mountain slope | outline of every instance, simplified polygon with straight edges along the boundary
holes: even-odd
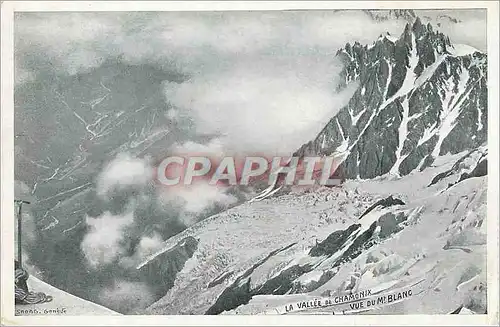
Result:
[[[192,237],[198,240],[198,245],[192,257],[188,259],[165,296],[146,310],[147,314],[179,314],[260,313],[298,298],[339,295],[351,290],[364,290],[377,287],[387,291],[423,280],[420,295],[398,305],[379,309],[378,313],[449,313],[461,305],[477,312],[485,312],[486,177],[471,177],[449,187],[448,181],[456,179],[460,173],[453,173],[429,187],[430,182],[437,176],[452,169],[455,162],[468,161],[468,169],[474,170],[475,160],[463,160],[464,153],[453,156],[438,157],[435,167],[431,167],[422,172],[414,172],[398,180],[379,178],[368,181],[347,181],[343,188],[324,188],[318,191],[301,193],[294,192],[278,197],[241,205],[214,216],[186,230],[167,241],[163,250],[147,259],[141,266],[147,266],[153,258],[174,246],[184,237]]]
[[[484,143],[487,137],[487,114],[486,55],[476,51],[465,55],[463,46],[457,46],[461,51],[456,50],[445,35],[434,31],[431,25],[424,26],[418,17],[412,25],[408,24],[400,37],[395,39],[387,35],[380,37],[372,46],[352,45],[348,44],[337,53],[344,60],[346,67],[344,72],[345,82],[359,81],[360,86],[350,101],[325,127],[316,138],[297,151],[298,155],[335,155],[343,160],[341,168],[347,178],[371,178],[389,173],[393,175],[405,175],[416,169],[421,170],[430,165],[439,154],[455,153],[474,148]]]

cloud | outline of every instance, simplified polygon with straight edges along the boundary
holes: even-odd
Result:
[[[212,138],[209,142],[205,144],[201,144],[196,142],[190,141],[185,142],[181,144],[173,144],[172,149],[173,154],[180,155],[195,155],[197,154],[202,155],[206,155],[223,156],[225,152],[223,140],[220,138]]]
[[[322,47],[334,46],[338,48],[342,47],[348,42],[353,43],[356,41],[362,44],[372,44],[382,34],[388,32],[392,34],[398,35],[402,33],[404,27],[407,22],[403,20],[374,21],[368,14],[362,11],[346,10],[336,12],[322,12],[315,14],[311,13],[306,15],[308,18],[302,29],[303,41],[305,45],[310,46],[324,46]]]
[[[140,258],[144,258],[148,255],[159,249],[162,246],[163,242],[162,236],[157,233],[152,234],[154,235],[148,236],[143,236],[139,242],[139,243],[136,249],[136,255]]]
[[[130,256],[124,256],[120,258],[119,263],[120,266],[127,269],[135,269],[138,262],[142,262],[147,256],[155,252],[161,248],[164,244],[164,239],[158,232],[154,232],[150,235],[143,235],[140,239],[138,243],[135,248],[134,254]]]
[[[99,294],[99,301],[109,307],[121,313],[134,313],[134,310],[144,308],[155,300],[153,293],[145,283],[122,280],[116,280],[112,286],[104,288]]]
[[[487,38],[486,9],[474,9],[470,10],[466,9],[458,9],[456,10],[424,10],[416,12],[424,19],[421,20],[425,23],[429,22],[433,25],[435,29],[450,37],[452,43],[469,45],[474,47],[483,52],[487,52]]]
[[[117,190],[122,190],[132,186],[144,186],[153,179],[153,170],[149,163],[148,159],[140,158],[136,158],[127,153],[120,153],[110,162],[106,165],[101,173],[98,177],[97,184],[97,194],[104,198],[108,195],[110,191]]]
[[[227,152],[265,152],[273,154],[289,154],[314,137],[350,98],[355,90],[354,85],[339,93],[333,91],[336,87],[338,73],[342,67],[333,60],[321,62],[314,61],[310,58],[301,58],[288,62],[271,58],[250,65],[237,65],[224,72],[195,77],[183,84],[165,83],[166,98],[174,106],[191,114],[199,134],[216,134]]]
[[[207,210],[212,209],[214,205],[217,205],[225,207],[229,206],[237,202],[237,198],[231,194],[228,194],[226,188],[217,186],[209,185],[207,180],[199,183],[190,185],[182,185],[177,187],[173,190],[169,188],[160,190],[159,200],[163,205],[167,204],[177,208],[180,210],[179,217],[187,227],[196,222],[200,214]]]
[[[267,55],[275,57],[296,57],[300,55],[316,54],[320,56],[333,57],[336,50],[348,42],[372,43],[381,33],[389,32],[399,36],[405,24],[405,20],[374,21],[363,11],[346,10],[342,11],[230,12],[166,12],[86,13],[76,12],[18,13],[15,20],[16,78],[20,81],[32,79],[40,70],[49,69],[72,74],[98,66],[107,59],[119,56],[132,64],[155,63],[180,70],[189,74],[202,71],[217,72],[236,61],[251,64],[257,56]],[[439,22],[443,31],[449,34],[453,42],[469,44],[485,51],[486,45],[486,16],[484,10],[464,10],[430,11],[416,11],[419,15],[428,17],[435,25]],[[452,23],[441,15],[457,16],[460,23]]]
[[[73,74],[98,66],[110,55],[116,54],[116,52],[109,52],[109,40],[120,33],[121,29],[117,15],[103,13],[99,14],[89,14],[77,12],[68,13],[62,12],[54,13],[17,13],[15,19],[16,76],[22,79],[28,77],[34,78],[31,74],[36,74],[46,65],[60,73],[62,72]]]
[[[86,217],[86,223],[90,228],[90,230],[84,237],[81,244],[81,248],[89,266],[94,269],[113,263],[119,257],[124,254],[124,249],[121,243],[126,237],[125,232],[126,228],[132,225],[134,221],[134,216],[131,211],[122,216],[116,216],[106,212],[98,218]]]

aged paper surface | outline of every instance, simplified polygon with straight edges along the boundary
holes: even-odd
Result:
[[[481,1],[377,2],[194,2],[7,2],[2,3],[1,215],[2,233],[2,325],[353,325],[357,324],[498,325],[498,3]]]

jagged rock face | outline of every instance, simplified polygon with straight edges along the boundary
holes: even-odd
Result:
[[[424,26],[418,18],[412,25],[408,24],[400,37],[396,39],[388,35],[382,36],[371,46],[363,46],[358,43],[348,44],[336,54],[345,62],[344,74],[345,84],[355,81],[360,85],[350,101],[335,117],[331,119],[317,137],[297,151],[297,155],[334,155],[342,158],[341,169],[347,178],[371,178],[389,173],[396,175],[405,175],[416,169],[421,170],[429,166],[436,157],[449,152],[453,154],[482,145],[487,139],[487,56],[478,51],[460,56],[446,35],[433,30],[430,24]]]
[[[459,160],[449,169],[435,176],[429,185],[429,187],[444,180],[448,181],[448,188],[469,178],[478,177],[487,175],[487,161],[488,151],[486,146],[482,146],[469,152]]]
[[[196,250],[199,241],[192,237],[187,237],[182,240],[174,247],[169,251],[167,251],[156,257],[145,265],[138,269],[138,273],[143,281],[147,283],[155,293],[156,300],[160,298],[168,289],[172,287],[174,281],[177,273],[182,270],[187,260],[192,257],[193,254]]]

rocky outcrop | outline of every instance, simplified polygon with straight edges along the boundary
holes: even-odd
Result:
[[[186,261],[191,258],[197,247],[199,241],[192,237],[186,237],[171,249],[157,256],[139,269],[138,273],[143,281],[150,285],[150,289],[154,290],[157,299],[161,298],[173,285],[175,279],[178,272],[182,270]]]
[[[366,210],[360,217],[361,218],[365,216],[369,213],[374,209],[378,207],[382,207],[383,208],[395,205],[405,205],[405,203],[401,200],[397,198],[396,198],[391,195],[391,196],[388,197],[380,200],[376,202],[367,209]]]
[[[447,181],[447,187],[450,187],[469,178],[478,177],[487,175],[487,161],[488,151],[485,145],[479,148],[471,151],[462,157],[449,169],[435,176],[428,186],[430,187],[443,181]]]
[[[354,224],[350,226],[345,230],[338,230],[329,235],[325,240],[317,244],[309,251],[309,255],[314,257],[327,255],[329,256],[337,252],[346,242],[353,232],[360,228],[362,226],[359,224]]]
[[[214,315],[222,313],[224,311],[234,309],[240,305],[248,303],[253,296],[259,294],[267,294],[261,288],[257,290],[252,290],[250,284],[250,277],[254,270],[263,264],[270,258],[278,253],[283,251],[295,245],[295,242],[283,248],[273,251],[266,257],[254,265],[239,277],[235,281],[233,284],[226,288],[213,305],[207,310],[205,314],[210,315]]]

